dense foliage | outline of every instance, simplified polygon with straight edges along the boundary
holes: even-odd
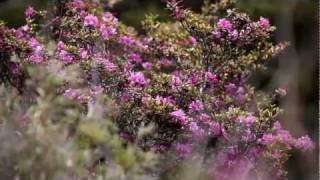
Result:
[[[144,34],[138,34],[134,29],[123,24],[110,12],[103,10],[111,4],[94,1],[73,0],[65,2],[60,0],[53,14],[28,8],[25,12],[27,24],[17,29],[10,29],[0,22],[0,79],[3,86],[0,92],[0,135],[1,141],[0,160],[0,176],[4,178],[37,179],[228,179],[285,179],[284,163],[288,159],[290,150],[297,149],[305,151],[315,148],[309,137],[293,138],[288,131],[283,129],[278,120],[281,109],[275,105],[278,97],[286,94],[284,90],[278,88],[273,95],[257,91],[246,82],[254,70],[264,70],[267,62],[282,51],[287,44],[283,43],[275,44],[272,40],[272,33],[275,29],[266,18],[262,17],[256,21],[233,8],[233,3],[227,0],[222,0],[214,4],[206,3],[201,14],[197,14],[189,10],[182,9],[177,1],[169,0],[167,5],[175,21],[170,23],[159,22],[156,15],[148,15],[143,22]]]

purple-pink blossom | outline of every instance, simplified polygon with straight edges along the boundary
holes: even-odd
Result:
[[[73,59],[73,58],[70,53],[64,50],[61,50],[59,54],[60,58],[62,59],[64,63],[68,63],[66,64],[72,63]]]
[[[211,33],[212,35],[216,41],[220,39],[221,37],[221,32],[218,31],[214,31]]]
[[[142,65],[142,66],[145,70],[150,71],[152,70],[152,65],[153,67],[152,63],[148,62],[144,62]]]
[[[217,83],[218,81],[218,79],[216,75],[210,72],[206,72],[205,74],[206,80],[210,83]]]
[[[276,138],[275,136],[274,136],[270,133],[266,133],[264,135],[263,133],[262,139],[261,137],[258,141],[262,144],[267,145],[273,144],[275,142]]]
[[[133,39],[129,36],[121,36],[118,41],[119,43],[123,45],[130,46],[133,44]]]
[[[15,36],[18,40],[20,40],[25,37],[25,33],[21,30],[23,29],[18,29],[17,31],[16,29]]]
[[[200,122],[207,124],[210,124],[212,120],[210,116],[204,113],[203,113],[199,115],[198,115],[196,119]]]
[[[205,131],[198,126],[196,122],[191,122],[188,126],[189,129],[192,133],[195,138],[202,138],[204,136],[205,132]]]
[[[243,87],[239,87],[235,94],[234,99],[236,104],[243,104],[245,101],[245,89]]]
[[[124,62],[123,69],[124,72],[129,72],[133,69],[134,65],[128,61],[125,63]]]
[[[238,39],[239,35],[238,31],[236,30],[234,30],[229,33],[229,37],[232,41],[236,41]]]
[[[230,21],[224,18],[222,19],[220,19],[217,24],[218,28],[229,31],[232,31],[233,29],[233,27]]]
[[[264,28],[269,28],[270,26],[270,24],[269,19],[262,17],[261,16],[258,22],[259,25]]]
[[[158,105],[172,105],[176,102],[170,97],[164,97],[157,95],[155,99],[155,103]]]
[[[200,77],[199,74],[195,73],[193,73],[189,76],[188,80],[188,84],[192,86],[193,86],[197,85],[200,81]]]
[[[222,130],[220,124],[217,122],[212,122],[208,123],[209,125],[210,132],[215,136],[220,136],[222,132]]]
[[[142,62],[142,58],[140,54],[136,53],[130,53],[128,56],[128,60],[132,63],[141,63]]]
[[[42,54],[36,53],[32,53],[28,58],[29,62],[33,64],[37,64],[43,62],[44,60],[44,56]]]
[[[88,51],[84,48],[80,48],[79,51],[79,56],[83,59],[89,58],[88,57]]]
[[[78,90],[73,89],[69,88],[70,89],[65,90],[64,95],[65,96],[69,98],[75,98],[79,96],[80,94]]]
[[[82,0],[73,0],[70,4],[71,7],[76,9],[76,8],[80,9],[84,8],[84,4]]]
[[[118,20],[117,18],[113,16],[114,15],[109,12],[105,12],[102,17],[102,20],[107,23],[114,26],[118,24]]]
[[[129,81],[131,86],[142,86],[142,87],[147,85],[147,81],[143,73],[141,72],[134,72],[130,73],[130,74],[128,78]]]
[[[250,115],[246,116],[239,116],[238,119],[239,122],[245,124],[245,125],[249,125],[249,126],[256,122],[257,120],[258,119],[254,116]]]
[[[94,15],[90,14],[86,16],[84,20],[84,25],[87,26],[97,27],[97,26],[99,22],[98,18]]]
[[[170,115],[171,116],[175,119],[177,120],[177,122],[183,126],[186,125],[187,121],[187,117],[183,110],[179,109],[178,110],[171,112]]]
[[[189,40],[192,46],[196,46],[197,44],[197,39],[195,37],[191,36],[190,35]]]
[[[171,79],[170,84],[171,88],[175,91],[179,91],[180,90],[182,85],[182,81],[179,76],[173,75],[171,75]]]
[[[113,36],[117,34],[117,32],[115,28],[110,26],[105,26],[107,25],[102,24],[99,29],[99,31],[101,35],[104,40],[108,40]]]
[[[115,72],[117,70],[117,66],[113,63],[110,61],[106,59],[103,59],[102,61],[102,65],[103,64],[106,71],[109,72]]]
[[[286,147],[290,148],[291,147],[294,140],[294,139],[290,133],[289,131],[285,130],[281,129],[283,130],[279,130],[277,133],[277,140],[278,140],[283,143]]]
[[[273,130],[278,131],[282,129],[282,127],[279,121],[275,121],[277,122],[274,122],[273,126]]]
[[[295,140],[294,145],[294,147],[303,151],[312,151],[315,147],[314,143],[312,141],[309,136],[304,136],[300,138]]]
[[[33,7],[29,6],[25,11],[25,16],[28,18],[32,17],[34,15],[34,11]]]
[[[232,83],[228,83],[228,84],[224,86],[225,88],[226,93],[229,95],[233,95],[237,89],[236,85]]]
[[[30,30],[30,26],[28,24],[21,27],[21,29],[25,32],[29,31]]]
[[[65,49],[65,45],[64,42],[60,41],[59,41],[57,45],[57,49],[60,50],[64,50]]]
[[[192,112],[198,112],[203,110],[204,109],[204,105],[202,101],[198,100],[194,101],[192,101],[189,105],[189,111]]]
[[[255,147],[253,147],[249,149],[248,153],[248,157],[251,159],[256,159],[258,156],[259,158],[259,156],[263,151],[263,149],[261,147],[257,146]]]
[[[121,93],[120,100],[125,103],[130,101],[131,98],[129,94],[127,93],[123,93],[122,95]]]
[[[28,45],[34,52],[39,53],[42,51],[43,47],[39,42],[37,39],[33,38],[31,38],[28,43]]]

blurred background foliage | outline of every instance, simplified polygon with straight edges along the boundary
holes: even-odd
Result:
[[[287,97],[280,102],[286,113],[284,115],[281,120],[286,128],[290,130],[294,135],[299,136],[308,133],[316,143],[318,140],[318,68],[318,31],[318,1],[312,0],[238,0],[237,7],[250,14],[253,18],[257,19],[261,16],[268,17],[271,21],[278,29],[274,37],[276,41],[286,41],[290,42],[290,47],[278,58],[271,61],[267,71],[254,74],[251,82],[259,89],[271,91],[278,87],[283,88],[287,90]],[[166,10],[164,0],[121,0],[111,11],[125,23],[141,31],[141,20],[143,20],[146,14],[158,14],[160,21],[170,21],[170,13]],[[8,26],[15,27],[21,26],[25,23],[23,13],[25,9],[29,4],[39,9],[50,9],[54,0],[0,0],[0,19],[8,23]],[[312,154],[301,154],[295,153],[288,163],[289,175],[289,180],[312,180],[318,179],[318,149]],[[204,0],[184,0],[184,6],[199,12]]]

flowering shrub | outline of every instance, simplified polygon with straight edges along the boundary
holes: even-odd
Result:
[[[179,173],[179,169],[187,168],[189,160],[198,165],[199,172],[193,174],[191,179],[284,179],[286,174],[283,166],[292,148],[304,151],[312,150],[314,146],[308,135],[297,139],[282,127],[278,120],[281,110],[275,103],[280,91],[270,95],[262,92],[257,92],[247,81],[254,70],[264,69],[269,59],[276,56],[286,47],[286,43],[275,44],[271,38],[274,28],[267,18],[262,17],[256,21],[252,20],[245,14],[232,7],[232,2],[224,1],[204,5],[202,14],[197,14],[189,10],[182,9],[178,1],[168,0],[167,5],[176,21],[171,23],[158,22],[156,16],[150,15],[142,22],[145,33],[141,34],[123,24],[112,13],[103,11],[105,5],[94,1],[74,0],[59,4],[54,17],[50,17],[45,11],[37,11],[29,6],[25,12],[27,24],[17,29],[10,29],[0,22],[0,54],[1,82],[6,85],[1,92],[1,115],[2,133],[4,138],[17,131],[23,134],[13,135],[13,141],[19,143],[18,148],[10,145],[8,140],[1,141],[5,148],[0,167],[11,173],[3,177],[42,178],[101,178],[132,179],[183,178],[185,173]],[[7,157],[18,156],[13,162]],[[48,165],[46,169],[41,169],[42,165]],[[19,95],[13,93],[14,88]]]

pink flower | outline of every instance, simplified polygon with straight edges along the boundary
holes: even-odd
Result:
[[[190,75],[188,79],[188,84],[192,86],[196,86],[200,81],[200,79],[199,74],[194,73]]]
[[[113,16],[110,12],[105,12],[102,17],[102,20],[105,22],[110,24],[111,25],[117,25],[118,23],[118,19]]]
[[[259,25],[264,28],[269,28],[270,27],[270,23],[268,19],[263,17],[260,17],[259,21],[258,22]]]
[[[179,91],[181,88],[182,84],[182,80],[180,79],[181,78],[175,75],[171,75],[171,79],[170,84],[171,88],[175,91]]]
[[[112,27],[108,26],[106,26],[103,24],[102,24],[99,29],[99,31],[101,35],[104,40],[108,40],[113,36],[117,34],[116,29]]]
[[[273,130],[274,130],[278,131],[282,129],[282,127],[279,121],[276,121],[273,125]]]
[[[60,50],[64,50],[65,46],[64,42],[60,41],[59,41],[57,45],[57,49]]]
[[[196,37],[195,39],[192,35],[189,39],[190,42],[192,46],[196,46],[197,44],[197,42]]]
[[[308,136],[304,136],[300,138],[296,140],[295,139],[294,146],[297,148],[303,151],[312,151],[315,147],[314,143],[311,140]]]
[[[217,83],[218,81],[218,79],[216,75],[210,72],[206,72],[205,75],[206,78],[208,82],[213,83]]]
[[[74,89],[68,88],[70,89],[65,90],[64,95],[65,96],[69,98],[75,98],[79,96],[80,95],[78,91]]]
[[[97,17],[91,14],[90,14],[86,16],[84,20],[84,24],[85,26],[89,26],[96,27],[97,26],[99,22]]]
[[[118,42],[121,44],[128,46],[132,45],[133,41],[133,39],[129,36],[123,36],[119,38]]]
[[[231,94],[235,93],[236,89],[237,91],[237,86],[236,88],[235,84],[231,83],[229,83],[223,87],[225,87],[225,90],[228,95],[233,95]]]
[[[294,139],[290,133],[289,131],[285,130],[279,130],[277,133],[277,140],[281,142],[288,148],[290,148],[294,140]]]
[[[183,110],[179,109],[178,110],[171,112],[170,115],[171,116],[177,120],[179,121],[177,122],[183,126],[186,125],[187,121],[187,119],[186,115]]]
[[[37,53],[32,53],[28,58],[28,59],[31,63],[36,64],[40,63],[44,61],[44,58],[41,54]]]
[[[120,100],[125,103],[128,102],[129,102],[130,99],[130,95],[128,93],[124,93],[120,96]]]
[[[275,135],[274,137],[271,133],[267,133],[263,134],[262,139],[261,137],[258,141],[262,144],[267,145],[273,144],[274,143],[276,138],[275,139]]]
[[[86,49],[82,48],[79,49],[79,54],[82,59],[84,59],[88,58],[88,51]]]
[[[200,138],[203,137],[204,133],[204,130],[199,127],[196,122],[191,122],[188,127],[189,129],[196,138]]]
[[[250,159],[254,159],[258,157],[259,157],[259,156],[263,151],[261,147],[257,146],[258,147],[253,147],[249,149],[248,155]]]
[[[150,71],[152,70],[152,65],[153,67],[152,63],[148,62],[144,62],[142,65],[142,66],[145,70]]]
[[[239,116],[238,119],[239,122],[245,124],[245,125],[249,125],[249,126],[253,124],[253,123],[257,121],[257,118],[254,116],[250,115],[248,116]]]
[[[117,66],[113,63],[108,60],[103,60],[102,63],[103,64],[105,69],[106,69],[107,72],[115,72],[117,70]]]
[[[142,62],[142,58],[141,58],[140,54],[135,53],[131,53],[128,55],[128,59],[131,61],[129,62],[140,63]]]
[[[141,72],[133,72],[131,73],[130,74],[130,75],[128,79],[130,81],[130,85],[133,86],[141,86],[143,87],[147,85],[147,81],[143,73]]]
[[[172,61],[171,61],[168,59],[165,58],[160,60],[157,62],[157,67],[160,71],[161,68],[165,68],[169,67],[173,65]]]
[[[25,36],[24,32],[20,29],[18,29],[17,31],[16,29],[15,36],[18,40],[19,40],[23,39]]]
[[[191,102],[191,104],[189,106],[189,111],[191,112],[195,112],[202,111],[204,108],[204,106],[202,102],[198,100]]]
[[[209,125],[210,130],[214,136],[220,136],[222,133],[221,127],[219,123],[215,122],[210,122]]]
[[[82,0],[73,0],[70,4],[71,7],[77,9],[78,8],[79,9],[83,9],[85,6]]]
[[[28,18],[32,17],[34,15],[34,11],[33,7],[29,6],[25,11],[25,16]]]
[[[236,30],[232,30],[234,31],[230,32],[229,37],[232,41],[236,41],[238,39],[239,35],[238,31]]]
[[[172,97],[164,97],[157,95],[155,99],[156,104],[159,105],[172,105],[176,102],[170,98]]]
[[[233,27],[229,20],[228,20],[224,18],[222,19],[220,19],[217,24],[218,26],[218,28],[229,31],[232,31]]]
[[[25,32],[29,31],[30,29],[29,25],[25,25],[20,28]]]
[[[43,48],[42,46],[37,39],[33,38],[31,38],[28,43],[28,45],[35,53],[39,53],[41,52]]]
[[[217,31],[213,31],[212,34],[212,36],[216,39],[214,40],[219,40],[221,37],[221,32]]]
[[[197,115],[197,120],[201,122],[206,124],[210,124],[212,120],[209,115],[208,115],[204,113],[200,114],[198,117]]]
[[[234,99],[236,104],[243,104],[245,101],[245,89],[243,87],[239,87],[237,91],[236,92]]]
[[[128,62],[124,63],[123,67],[123,71],[126,72],[128,72],[132,70],[134,66],[132,63]]]
[[[61,50],[59,54],[60,58],[62,59],[64,63],[68,63],[67,64],[72,62],[73,60],[72,56],[66,51],[65,50]]]

